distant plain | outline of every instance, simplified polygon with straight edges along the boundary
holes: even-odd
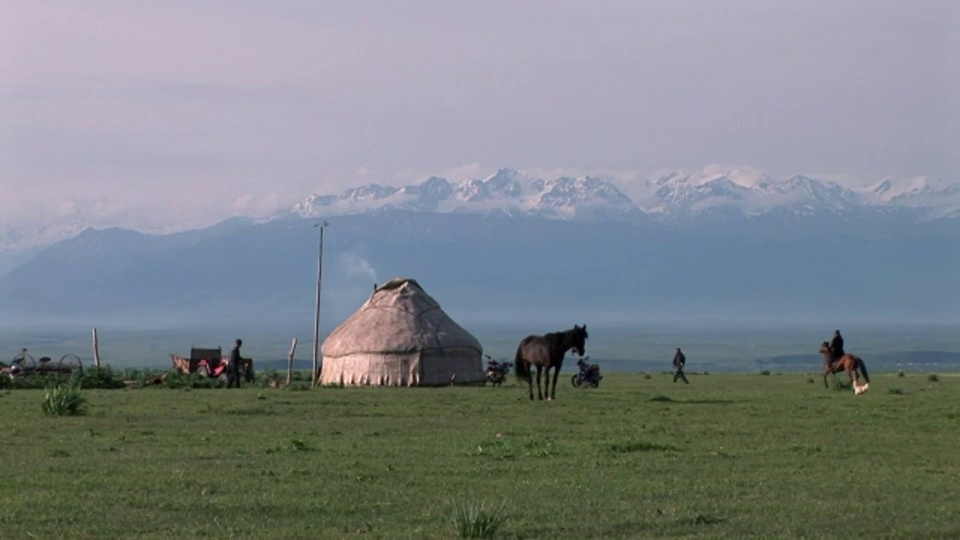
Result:
[[[759,327],[704,325],[647,325],[625,326],[588,324],[587,354],[607,372],[631,372],[668,370],[676,347],[681,347],[688,358],[688,370],[714,372],[754,372],[765,370],[788,372],[817,372],[821,365],[819,343],[830,338],[834,329],[828,326]],[[228,328],[215,325],[174,328],[144,328],[102,327],[98,328],[102,363],[116,367],[161,368],[170,366],[170,353],[188,355],[191,347],[224,347],[225,354],[238,336],[244,340],[244,354],[263,367],[285,367],[292,338],[297,337],[296,368],[309,367],[312,355],[312,328],[309,324],[265,325]],[[862,357],[872,371],[960,371],[960,328],[921,326],[862,326],[843,327],[847,350]],[[0,361],[7,362],[25,346],[36,359],[42,356],[58,358],[66,354],[78,354],[87,366],[92,360],[92,329],[75,326],[71,328],[0,330]],[[526,335],[566,329],[531,323],[494,324],[487,322],[463,325],[481,341],[485,353],[496,359],[512,359],[519,341]],[[563,369],[567,373],[576,366],[569,355]],[[321,340],[333,327],[325,323],[321,333]],[[591,322],[572,318],[569,325]]]

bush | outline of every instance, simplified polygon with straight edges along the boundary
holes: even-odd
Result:
[[[483,503],[469,502],[467,503],[455,503],[454,514],[452,520],[453,528],[460,538],[492,538],[505,522],[507,518],[504,504],[493,509],[487,508]]]
[[[763,376],[767,376],[771,375],[771,372],[768,370],[761,370],[759,374]]]
[[[63,377],[55,375],[36,375],[22,376],[12,379],[5,375],[0,378],[0,388],[9,389],[43,389],[57,384],[63,382]]]
[[[888,389],[888,394],[895,395],[903,395],[905,392],[901,389],[897,387],[893,387],[893,388]]]
[[[286,374],[281,375],[276,369],[271,368],[267,368],[258,373],[257,374],[256,379],[253,385],[262,389],[264,388],[268,388],[271,380],[284,381],[286,380]]]
[[[218,378],[208,377],[195,374],[186,374],[178,372],[171,372],[164,384],[167,388],[180,389],[200,389],[219,388],[225,385]]]
[[[42,409],[45,414],[52,416],[70,416],[84,414],[87,401],[85,395],[81,392],[79,384],[69,383],[58,385],[46,391],[42,405]]]
[[[937,374],[929,374],[927,380],[930,382],[939,382],[939,378]]]
[[[112,389],[125,387],[121,373],[109,367],[96,367],[74,372],[68,375],[55,373],[35,374],[18,377],[12,380],[5,376],[0,378],[0,388],[23,389],[45,389],[58,386],[67,383],[89,389]]]
[[[897,377],[905,377],[905,374],[903,370],[899,370],[897,374]]]
[[[106,367],[99,367],[89,368],[79,372],[75,372],[71,377],[71,381],[77,385],[87,388],[100,389],[109,389],[124,388],[125,386],[122,374],[108,366]]]

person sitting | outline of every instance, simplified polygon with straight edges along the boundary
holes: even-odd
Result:
[[[831,355],[831,366],[835,366],[838,360],[845,355],[844,348],[844,341],[839,330],[835,330],[835,333],[830,343]]]
[[[598,383],[601,378],[599,364],[590,364],[586,361],[590,357],[583,357],[577,360],[577,364],[580,370],[579,377],[581,381],[588,381],[592,383]]]

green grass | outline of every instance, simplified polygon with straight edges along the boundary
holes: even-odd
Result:
[[[4,421],[0,436],[3,470],[0,485],[0,537],[48,537],[455,538],[458,510],[464,523],[486,524],[499,510],[499,538],[944,538],[960,536],[956,433],[960,432],[960,378],[941,374],[938,382],[874,374],[870,391],[860,396],[806,383],[811,374],[690,376],[691,384],[673,384],[670,375],[608,374],[599,389],[579,390],[558,384],[556,402],[530,402],[512,377],[506,387],[415,389],[362,388],[289,390],[251,387],[240,390],[152,387],[110,390],[83,390],[88,402],[85,416],[47,417],[39,408],[45,390],[15,388],[0,392]]]

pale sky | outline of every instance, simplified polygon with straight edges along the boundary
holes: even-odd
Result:
[[[368,181],[396,184],[435,174],[481,176],[502,166],[540,170],[649,171],[666,168],[697,168],[717,162],[751,165],[775,175],[823,172],[874,178],[925,174],[960,178],[960,1],[811,0],[691,0],[313,1],[252,0],[74,1],[0,0],[0,209],[5,219],[94,211],[100,220],[124,224],[270,212],[316,191],[333,192]]]

